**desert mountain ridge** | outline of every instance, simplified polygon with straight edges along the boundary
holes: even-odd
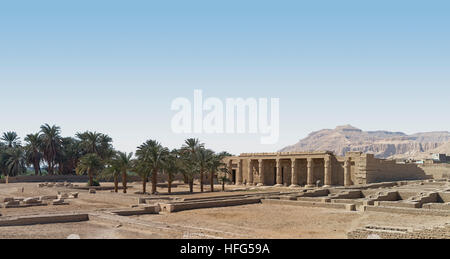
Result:
[[[444,153],[450,155],[450,132],[446,131],[427,132],[408,135],[402,132],[394,132],[381,130],[377,131],[364,131],[351,125],[338,126],[334,129],[325,129],[313,132],[306,138],[301,140],[296,144],[281,149],[280,152],[295,152],[324,151],[332,151],[339,156],[343,156],[350,151],[355,151],[374,154],[377,158],[390,159],[401,159],[405,158],[420,159],[430,158],[430,154],[435,153]]]

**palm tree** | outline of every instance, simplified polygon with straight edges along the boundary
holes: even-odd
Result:
[[[207,168],[210,161],[214,155],[214,152],[211,150],[203,148],[199,148],[197,152],[197,159],[200,176],[200,186],[201,192],[204,192],[204,175],[205,171]]]
[[[112,176],[114,180],[114,192],[118,194],[119,177],[121,174],[120,166],[118,161],[117,156],[115,156],[107,162],[107,166],[105,168],[102,172],[102,174],[103,178],[110,177]]]
[[[7,149],[5,153],[3,153],[2,159],[2,161],[4,173],[6,177],[6,183],[10,182],[9,181],[9,176],[16,176],[26,171],[24,153],[21,147],[16,147]]]
[[[185,152],[181,151],[179,154],[179,170],[185,177],[186,178],[189,185],[190,193],[194,193],[194,180],[195,176],[199,170],[198,165],[197,161],[196,163],[196,158],[189,152]]]
[[[200,143],[199,139],[189,138],[185,142],[181,149],[183,156],[184,165],[185,169],[187,169],[186,173],[188,176],[188,180],[190,188],[190,192],[193,192],[193,183],[196,172],[200,172],[200,177],[201,187],[203,190],[203,177],[201,168],[198,165],[198,154],[199,150],[204,149],[204,144]]]
[[[133,153],[129,153],[129,154],[122,152],[118,151],[115,158],[117,161],[119,169],[122,175],[122,177],[123,193],[127,193],[127,175],[129,171],[133,168],[133,161],[132,159]]]
[[[41,149],[42,145],[42,140],[39,133],[35,133],[37,134],[31,134],[27,135],[25,139],[26,143],[25,149],[26,153],[26,162],[30,165],[32,165],[35,171],[35,175],[37,175],[41,173],[40,164],[41,161],[43,156],[40,149]]]
[[[230,174],[231,176],[231,173],[227,167],[221,167],[220,169],[221,173],[218,177],[219,182],[222,184],[222,191],[225,191],[225,184],[229,182],[230,182],[229,177]]]
[[[11,148],[20,145],[20,139],[17,134],[16,132],[5,132],[7,133],[3,133],[3,135],[1,138],[1,140],[5,142],[8,147]]]
[[[89,181],[88,185],[93,187],[93,178],[96,173],[100,171],[104,168],[103,162],[100,157],[96,154],[87,154],[81,158],[79,163],[76,169],[77,174],[80,175],[87,173],[89,177]]]
[[[62,143],[60,152],[57,155],[56,160],[59,166],[59,173],[64,175],[68,175],[73,174],[76,170],[76,168],[80,159],[83,155],[83,153],[80,147],[80,141],[74,138],[70,137],[65,137],[67,138],[62,138],[61,143]]]
[[[116,153],[112,146],[112,143],[113,141],[111,137],[105,134],[101,134],[99,140],[99,154],[103,159],[107,159],[113,157],[115,154]]]
[[[207,169],[210,173],[210,188],[211,192],[214,192],[214,178],[217,171],[220,171],[218,170],[226,165],[221,161],[227,156],[229,156],[230,155],[226,152],[221,152],[223,153],[216,154],[212,154],[211,158],[209,160],[207,165]]]
[[[161,145],[160,143],[155,140],[148,140],[143,144],[139,147],[136,153],[138,159],[145,163],[151,168],[152,184],[152,194],[157,194],[157,177],[159,170],[163,168],[166,159],[169,153],[169,150]]]
[[[200,143],[199,139],[191,138],[190,138],[186,140],[185,141],[184,145],[183,145],[181,150],[183,151],[187,151],[191,153],[191,154],[195,154],[200,149],[204,148],[204,144],[202,143]]]
[[[149,175],[150,177],[151,172],[151,168],[147,163],[142,160],[135,160],[133,167],[133,171],[139,175],[141,177],[142,181],[142,193],[145,194],[146,194],[146,188]]]
[[[48,171],[50,175],[54,175],[54,169],[57,155],[61,148],[61,144],[60,127],[54,125],[50,127],[49,123],[41,126],[42,140],[42,150],[44,155],[44,159],[47,163],[48,167]]]
[[[0,174],[4,175],[6,179],[6,183],[8,183],[8,172],[6,164],[7,155],[6,154],[6,149],[2,142],[1,144],[0,142]]]
[[[179,154],[178,150],[174,149],[176,150],[171,151],[169,155],[167,157],[166,162],[164,166],[164,172],[167,173],[168,177],[168,193],[171,194],[172,188],[172,184],[175,174],[177,174],[180,170],[180,163]]]
[[[113,156],[114,154],[111,143],[112,139],[108,135],[95,132],[87,131],[82,133],[77,133],[76,136],[80,141],[80,146],[84,151],[85,154],[94,153],[98,155],[103,159],[109,158]]]

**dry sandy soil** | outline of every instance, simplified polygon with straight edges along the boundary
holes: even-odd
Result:
[[[0,238],[66,238],[73,233],[83,238],[223,238],[296,238],[346,238],[346,234],[353,229],[367,225],[377,225],[403,227],[423,227],[437,225],[448,222],[448,218],[432,216],[420,216],[373,212],[353,212],[332,209],[260,204],[233,207],[204,209],[165,214],[124,217],[112,215],[106,212],[113,209],[128,208],[132,205],[137,203],[137,197],[144,197],[133,193],[140,189],[139,183],[130,185],[135,188],[130,189],[128,194],[101,191],[96,194],[89,194],[85,191],[80,191],[79,199],[69,200],[70,205],[64,206],[48,206],[12,209],[0,208],[0,213],[4,216],[10,216],[67,212],[89,212],[91,219],[87,222],[12,227],[0,227]],[[36,183],[16,184],[0,184],[0,200],[6,197],[30,197],[42,195],[55,195],[58,190],[73,191],[62,188],[38,188]],[[233,195],[246,192],[227,192],[186,194],[187,186],[181,186],[174,189],[174,197],[205,197],[221,195]],[[160,189],[161,195],[165,195],[165,189]],[[266,191],[275,189],[264,189]]]

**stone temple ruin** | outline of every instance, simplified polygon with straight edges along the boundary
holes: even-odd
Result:
[[[413,164],[398,164],[392,160],[377,159],[371,154],[364,154],[360,152],[348,152],[345,157],[336,156],[330,151],[322,152],[298,152],[241,154],[240,156],[229,157],[224,160],[229,172],[229,180],[238,185],[244,184],[248,185],[271,186],[286,186],[295,187],[302,186],[313,187],[317,185],[332,186],[347,186],[372,183],[405,180],[416,180],[433,179],[433,172],[428,172],[417,165]]]

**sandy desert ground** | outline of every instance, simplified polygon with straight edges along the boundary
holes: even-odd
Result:
[[[106,213],[111,210],[125,208],[129,209],[131,205],[136,204],[138,197],[145,197],[134,193],[140,190],[140,183],[132,183],[128,194],[99,191],[95,194],[90,194],[86,191],[79,191],[79,198],[70,200],[70,205],[62,206],[44,206],[24,208],[1,208],[0,212],[4,217],[69,212],[89,212],[90,220],[86,222],[6,227],[0,227],[0,238],[66,238],[74,234],[82,238],[96,239],[101,238],[174,238],[178,239],[187,238],[211,238],[254,239],[261,238],[265,239],[346,238],[349,231],[368,225],[377,225],[403,227],[422,227],[438,225],[448,222],[448,218],[435,216],[420,216],[374,212],[356,212],[333,209],[261,204],[219,208],[202,209],[166,214],[147,215],[124,217]],[[31,197],[43,195],[55,195],[59,189],[68,191],[64,188],[38,188],[36,183],[0,184],[0,200],[9,197]],[[206,197],[222,195],[233,195],[249,192],[243,191],[186,194],[187,186],[182,185],[174,189],[174,194],[170,197]],[[167,197],[166,189],[160,188],[160,195]]]

